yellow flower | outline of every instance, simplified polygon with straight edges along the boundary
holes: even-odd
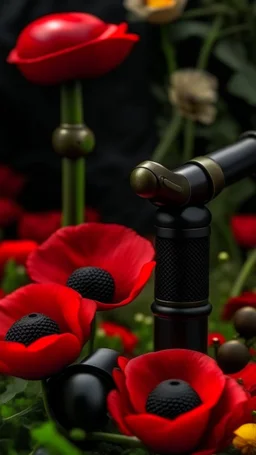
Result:
[[[168,6],[172,6],[176,3],[175,0],[146,0],[145,2],[147,6],[154,8],[160,8]]]
[[[169,95],[169,99],[172,104],[176,106],[181,115],[185,118],[200,122],[200,123],[208,125],[213,123],[215,119],[217,110],[215,105],[217,101],[218,95],[217,89],[218,85],[217,79],[212,75],[204,71],[193,69],[186,69],[180,70],[172,74]]]
[[[169,23],[177,19],[182,13],[188,1],[189,0],[124,0],[124,5],[128,11],[132,12],[138,17],[147,21],[151,23],[158,24],[162,24]]]
[[[256,453],[256,424],[245,424],[239,428],[234,432],[235,436],[232,443],[234,447],[240,451],[243,455],[255,455]]]

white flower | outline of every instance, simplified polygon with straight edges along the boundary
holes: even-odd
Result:
[[[189,119],[208,125],[212,124],[215,120],[216,114],[217,113],[216,104],[218,97],[218,82],[216,77],[204,71],[195,69],[186,69],[177,71],[171,75],[171,81],[169,93],[169,98],[171,103],[176,106],[182,116]]]

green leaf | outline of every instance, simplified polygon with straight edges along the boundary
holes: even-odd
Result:
[[[223,63],[227,66],[236,71],[241,69],[247,63],[247,59],[245,47],[239,42],[232,40],[223,40],[216,45],[213,51],[214,55]]]
[[[192,37],[197,37],[202,38],[206,37],[209,32],[210,28],[211,30],[211,25],[198,21],[179,21],[172,25],[170,29],[170,37],[173,42],[185,41],[186,40]]]
[[[59,455],[81,455],[81,451],[69,442],[56,430],[55,425],[51,422],[49,422],[36,429],[31,432],[34,439],[39,445],[44,447],[54,454]]]
[[[25,391],[26,387],[27,387],[28,381],[16,378],[13,378],[9,384],[7,386],[5,392],[3,392],[0,396],[0,404],[2,405],[7,403],[15,398],[15,396]]]
[[[242,68],[240,72],[236,73],[231,79],[228,84],[228,92],[237,97],[242,99],[252,106],[256,106],[256,68],[251,65],[247,65]]]

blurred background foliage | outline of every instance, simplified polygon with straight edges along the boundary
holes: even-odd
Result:
[[[242,132],[256,128],[256,2],[247,0],[226,0],[222,1],[204,0],[196,1],[192,0],[179,20],[168,26],[168,38],[175,50],[178,68],[195,68],[202,49],[208,52],[206,69],[218,79],[219,86],[218,113],[215,122],[209,126],[194,124],[192,156],[202,155],[225,146],[237,140]],[[244,203],[255,195],[255,181],[251,177],[227,189],[215,200],[208,205],[213,215],[211,253],[211,300],[213,311],[210,321],[210,331],[223,332],[228,339],[233,335],[232,325],[220,322],[219,314],[221,308],[230,295],[230,291],[246,256],[234,240],[230,227],[230,221],[234,213],[238,212]],[[8,379],[2,378],[0,396],[0,455],[29,455],[35,443],[42,444],[52,430],[47,426],[31,436],[30,431],[39,423],[45,420],[39,384],[18,379]],[[138,322],[137,313],[150,316],[150,306],[153,300],[153,279],[133,304],[106,314],[107,318],[131,328],[138,336],[140,341],[136,353],[152,350],[152,318]],[[152,92],[159,105],[158,125],[160,142],[165,140],[174,119],[174,111],[168,99],[169,75],[163,80],[155,82],[152,86]],[[179,132],[171,144],[162,162],[171,169],[184,161],[184,146],[187,120],[184,120]],[[20,267],[17,271],[12,262],[6,270],[2,287],[9,292],[27,281]],[[120,339],[110,338],[99,332],[97,339],[97,346],[120,348]],[[213,29],[216,18],[221,18],[222,24],[209,50],[206,43]],[[51,447],[54,454],[80,455],[77,450],[63,447],[60,442],[58,447]],[[249,289],[256,287],[255,280],[252,276],[247,283]],[[228,252],[228,257],[223,261],[220,255],[222,251]]]

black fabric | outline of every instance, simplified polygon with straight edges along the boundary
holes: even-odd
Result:
[[[87,124],[95,133],[97,144],[95,151],[87,158],[87,204],[99,210],[105,222],[116,222],[132,227],[142,233],[150,233],[153,228],[154,208],[146,201],[142,200],[132,193],[129,184],[129,175],[134,166],[151,156],[157,141],[155,127],[156,107],[150,92],[150,77],[154,63],[155,32],[145,23],[130,23],[130,30],[139,34],[141,39],[129,58],[121,66],[111,73],[96,80],[83,80],[85,120]],[[1,111],[0,134],[0,161],[28,175],[28,182],[20,200],[26,210],[33,211],[61,208],[61,189],[60,158],[52,151],[51,140],[51,133],[59,125],[59,92],[57,87],[41,87],[32,85],[26,81],[15,67],[6,63],[6,57],[15,44],[18,35],[25,25],[41,16],[55,12],[76,11],[92,13],[108,22],[119,23],[126,20],[127,16],[120,0],[2,0],[0,4],[0,101]]]

